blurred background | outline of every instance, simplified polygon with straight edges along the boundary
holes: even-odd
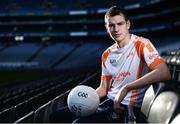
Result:
[[[58,103],[55,107],[52,103],[53,100],[68,91],[75,86],[79,84],[86,84],[94,87],[99,86],[101,66],[101,54],[107,47],[114,43],[107,34],[104,25],[104,15],[107,9],[113,5],[117,5],[121,6],[127,11],[131,21],[131,28],[129,32],[149,38],[167,63],[172,75],[171,85],[167,85],[167,89],[175,92],[179,94],[180,84],[180,65],[180,0],[1,0],[0,3],[0,112],[0,122],[14,122],[28,114],[32,115],[28,121],[31,122],[48,122],[47,115],[36,114],[41,110],[51,113],[64,103]],[[44,109],[39,109],[44,105],[51,106],[51,111]],[[38,116],[43,116],[38,120]]]

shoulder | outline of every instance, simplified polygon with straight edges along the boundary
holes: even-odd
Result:
[[[103,52],[102,56],[106,55],[107,54],[111,53],[111,51],[115,48],[115,44],[114,44],[110,46]]]
[[[110,46],[102,53],[102,54],[101,58],[103,62],[105,62],[107,58],[112,51],[114,48],[115,50],[115,44],[114,44]]]
[[[137,53],[139,57],[143,58],[144,54],[144,49],[150,42],[151,41],[147,38],[141,37],[143,36],[134,35],[134,46],[136,49]]]
[[[134,35],[134,43],[139,43],[137,44],[145,45],[149,43],[150,41],[151,43],[150,39],[140,36],[136,35]]]

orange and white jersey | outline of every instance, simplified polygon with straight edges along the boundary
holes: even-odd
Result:
[[[123,86],[128,83],[130,83],[134,81],[144,75],[145,70],[145,66],[147,67],[148,65],[149,69],[152,69],[157,65],[163,62],[164,62],[160,56],[159,55],[157,51],[150,41],[150,40],[132,34],[131,37],[130,41],[127,45],[122,48],[118,48],[116,43],[111,46],[107,49],[106,49],[102,55],[102,73],[101,80],[107,80],[112,81],[110,89],[108,91],[108,95],[107,93],[108,98],[112,99],[112,101],[115,97],[117,93],[121,88]],[[139,107],[141,106],[144,95],[146,88],[141,88],[139,89],[130,91],[122,101],[121,103],[125,105],[131,105]]]

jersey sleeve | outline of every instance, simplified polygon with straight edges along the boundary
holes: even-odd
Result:
[[[144,59],[150,69],[152,70],[159,64],[164,63],[163,59],[161,58],[158,52],[151,42],[149,40],[144,47],[144,51],[143,49],[144,55]]]
[[[102,67],[101,71],[102,69],[101,74],[101,80],[110,81],[112,78],[112,76],[107,69],[106,65],[106,61],[109,54],[109,51],[105,51],[102,55],[101,62],[102,60],[101,69]]]

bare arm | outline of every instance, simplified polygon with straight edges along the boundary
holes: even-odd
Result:
[[[98,94],[100,98],[106,96],[107,92],[110,87],[111,81],[107,81],[101,80],[100,86],[96,89],[96,91]]]
[[[150,72],[142,77],[138,79],[130,84],[129,83],[126,87],[128,91],[131,90],[143,87],[147,85],[155,83],[161,81],[170,80],[171,76],[170,78],[170,73],[168,67],[167,68],[166,64],[162,63],[162,64],[156,66],[155,69]]]
[[[131,83],[128,84],[121,88],[121,89],[116,96],[114,100],[115,105],[115,109],[117,109],[117,113],[120,109],[120,105],[119,104],[126,95],[128,92],[128,91],[143,87],[147,85],[148,85],[161,81],[170,80],[171,76],[170,78],[170,73],[168,68],[165,63],[163,63],[161,64],[156,66],[152,71],[140,78]]]

